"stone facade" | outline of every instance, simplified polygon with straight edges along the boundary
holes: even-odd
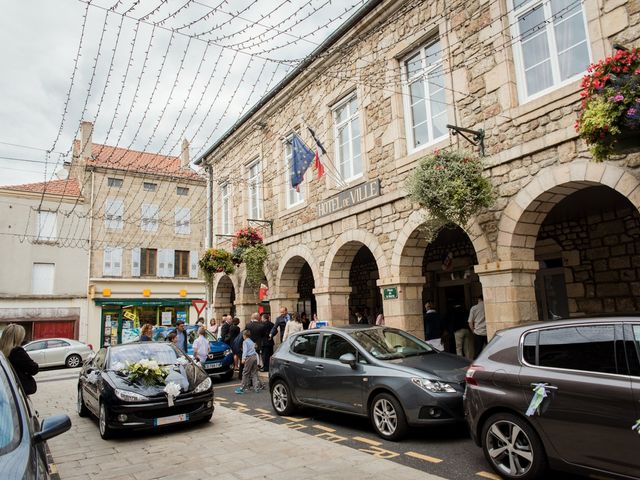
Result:
[[[201,159],[213,169],[214,212],[220,211],[220,185],[231,185],[234,230],[247,224],[248,184],[246,166],[258,159],[262,166],[263,217],[273,221],[273,234],[265,229],[269,257],[265,271],[272,311],[295,304],[299,297],[298,281],[302,266],[307,263],[313,273],[318,317],[338,323],[348,321],[354,286],[350,284],[353,262],[363,246],[376,258],[377,288],[397,287],[397,298],[380,299],[387,322],[422,336],[425,277],[425,254],[430,246],[419,229],[425,216],[406,196],[406,181],[421,157],[436,148],[472,148],[461,136],[448,135],[415,151],[409,147],[408,116],[401,71],[405,58],[432,38],[440,38],[447,123],[486,131],[485,173],[498,193],[494,206],[460,227],[466,234],[475,254],[472,272],[437,288],[465,287],[468,309],[482,290],[491,335],[499,328],[539,318],[535,284],[542,268],[535,244],[557,230],[571,236],[572,222],[539,228],[556,205],[584,189],[599,185],[619,194],[620,199],[610,201],[607,214],[616,216],[622,202],[632,209],[640,207],[639,155],[620,157],[602,164],[593,163],[586,147],[573,130],[579,104],[579,77],[561,84],[532,99],[524,101],[514,53],[518,44],[509,25],[513,23],[511,2],[486,0],[439,2],[383,0],[333,43],[327,44],[310,65],[267,99],[265,105],[240,122]],[[353,93],[357,96],[363,175],[348,182],[348,187],[379,178],[381,195],[319,218],[316,205],[346,188],[330,174],[316,180],[310,169],[302,185],[303,201],[288,209],[288,184],[285,137],[296,131],[312,146],[306,126],[313,127],[329,153],[322,161],[334,165],[337,154],[333,108]],[[596,270],[594,252],[599,239],[590,236],[579,249],[578,262],[565,272],[571,314],[634,310],[639,306],[629,301],[633,294],[607,291],[611,283]],[[636,46],[640,35],[640,4],[636,1],[605,1],[602,8],[589,0],[582,5],[591,60],[596,61],[611,52],[613,42]],[[624,224],[625,254],[607,266],[611,277],[625,275],[628,293],[634,288],[638,235],[633,233],[636,212],[617,219]],[[224,302],[233,285],[233,301],[248,311],[255,306],[257,293],[246,286],[242,267],[229,279],[220,273],[213,284],[215,302]],[[216,236],[217,247],[230,248],[229,238]],[[578,282],[587,267],[592,277]],[[215,294],[222,281],[228,293]],[[601,301],[598,311],[590,286]],[[583,284],[584,293],[576,284],[590,280],[592,285]],[[560,239],[560,249],[569,248],[564,240]],[[220,214],[215,219],[220,232]]]

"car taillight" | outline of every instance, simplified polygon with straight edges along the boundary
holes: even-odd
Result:
[[[91,349],[89,350],[93,350],[93,345],[91,344],[87,344],[87,346]]]
[[[474,378],[475,373],[478,371],[483,371],[484,369],[481,365],[472,364],[468,369],[465,375],[465,381],[467,384],[477,386],[478,382],[476,378]]]

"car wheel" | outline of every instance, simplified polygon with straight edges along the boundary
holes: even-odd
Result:
[[[113,430],[108,426],[107,421],[107,413],[106,408],[103,402],[101,401],[99,411],[99,417],[98,421],[99,425],[99,430],[101,438],[105,440],[109,439],[113,437]]]
[[[78,386],[77,401],[77,414],[81,417],[87,417],[90,413],[88,409],[85,404],[82,391],[82,387]]]
[[[485,457],[495,471],[503,477],[509,479],[528,480],[538,478],[543,474],[547,467],[546,457],[542,443],[538,435],[529,423],[517,416],[509,413],[500,413],[492,416],[484,423],[481,436]]]
[[[376,396],[371,404],[370,413],[370,418],[373,426],[377,434],[384,439],[394,441],[401,439],[407,433],[408,427],[405,414],[401,405],[395,397],[386,393],[381,393]]]
[[[278,380],[273,383],[271,390],[271,399],[272,405],[277,414],[285,416],[293,413],[295,409],[295,405],[292,399],[288,385],[282,380]]]
[[[82,361],[82,360],[80,356],[76,354],[73,354],[68,357],[67,358],[65,362],[66,367],[71,368],[75,368],[80,366]]]

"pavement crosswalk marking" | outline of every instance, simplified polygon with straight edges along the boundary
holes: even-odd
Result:
[[[405,455],[418,459],[433,463],[439,463],[443,461],[442,459],[437,458],[426,455],[411,451],[407,451],[409,452],[405,452]]]
[[[490,480],[501,480],[501,477],[492,473],[484,471],[480,471],[475,474],[481,477],[486,478]]]
[[[336,430],[331,428],[316,424],[317,425],[313,425],[314,428],[325,431],[325,432],[334,433],[336,432]]]
[[[365,443],[374,446],[378,446],[382,445],[382,443],[377,441],[371,440],[367,438],[358,436],[356,436],[352,439],[363,443]]]

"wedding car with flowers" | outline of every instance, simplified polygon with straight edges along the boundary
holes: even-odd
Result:
[[[99,432],[103,440],[112,437],[116,431],[123,430],[153,429],[171,424],[199,422],[209,422],[214,412],[214,396],[211,379],[199,365],[170,343],[136,342],[102,348],[91,360],[85,363],[79,375],[77,403],[77,413],[81,416],[95,415],[98,419]]]

